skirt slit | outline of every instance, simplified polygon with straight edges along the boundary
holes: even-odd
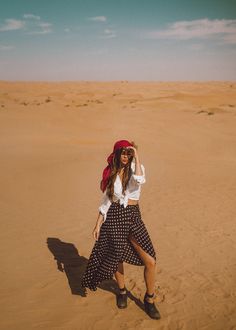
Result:
[[[129,239],[129,235],[131,234],[143,250],[156,260],[156,254],[150,237],[146,227],[142,220],[139,205],[127,205],[126,208],[118,203],[112,203],[107,213],[106,221],[101,225],[99,237],[95,242],[91,252],[85,272],[83,275],[81,285],[88,288],[93,291],[97,290],[97,286],[104,280],[112,279],[118,268],[118,262],[126,262],[133,265],[143,266],[144,264],[138,253]]]

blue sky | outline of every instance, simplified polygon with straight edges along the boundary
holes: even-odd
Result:
[[[40,0],[18,0],[6,1],[0,0],[0,80],[50,80],[54,81],[69,80],[136,80],[155,81],[196,80],[236,80],[236,0],[171,0],[124,0],[56,0],[52,1]]]

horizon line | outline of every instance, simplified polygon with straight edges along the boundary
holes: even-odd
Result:
[[[188,82],[204,83],[211,82],[232,83],[236,83],[236,80],[207,80],[206,79],[202,80],[187,80],[189,79],[183,80],[134,80],[130,80],[126,79],[122,80],[119,79],[115,80],[78,80],[16,80],[1,80],[0,78],[0,83],[51,83],[77,83],[75,82],[82,83],[80,82],[87,83],[111,83],[115,82],[126,83],[141,83],[145,82],[150,83],[167,83],[165,82],[172,83],[183,82],[190,83]]]

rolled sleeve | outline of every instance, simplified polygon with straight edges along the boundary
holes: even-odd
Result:
[[[133,178],[138,185],[144,184],[146,181],[145,173],[145,169],[143,165],[141,164],[142,173],[143,173],[142,175],[138,175],[134,174],[133,175],[132,174]]]
[[[109,208],[111,204],[111,202],[109,198],[106,194],[106,190],[102,198],[101,203],[98,209],[100,213],[104,216],[103,222],[105,222],[106,218],[106,215]]]

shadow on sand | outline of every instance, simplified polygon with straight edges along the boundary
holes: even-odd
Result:
[[[86,291],[81,285],[82,276],[86,269],[88,261],[88,259],[84,257],[79,255],[77,248],[71,243],[63,242],[58,238],[51,237],[47,238],[47,247],[53,255],[56,262],[57,270],[65,273],[67,277],[69,286],[72,294],[79,295],[86,298]],[[97,288],[108,291],[115,295],[119,292],[117,282],[113,279],[109,280],[104,280]],[[128,290],[128,297],[140,308],[144,311],[144,306],[140,299],[138,299]]]

